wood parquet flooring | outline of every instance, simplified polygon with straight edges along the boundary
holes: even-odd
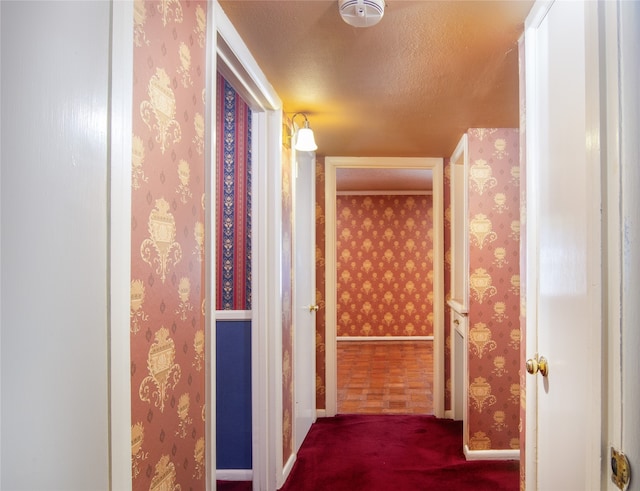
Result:
[[[339,414],[433,414],[432,382],[433,378],[433,356],[432,341],[344,341],[337,343],[337,371],[338,395],[337,408]]]

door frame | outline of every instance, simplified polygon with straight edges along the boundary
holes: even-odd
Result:
[[[433,392],[433,408],[435,417],[444,417],[444,301],[444,247],[443,170],[443,158],[381,157],[325,157],[325,242],[326,246],[325,257],[325,365],[326,369],[325,382],[325,392],[326,396],[325,409],[326,416],[331,417],[337,413],[337,284],[336,231],[336,174],[338,168],[379,169],[423,169],[432,171],[433,187],[434,277],[434,320],[433,359],[434,369]]]
[[[219,4],[213,1],[209,7],[214,11],[210,31],[215,32],[215,56],[208,76],[215,77],[217,69],[247,104],[252,112],[252,249],[252,305],[251,350],[252,408],[252,477],[254,490],[276,489],[284,481],[282,447],[282,356],[277,356],[282,350],[281,330],[282,308],[279,292],[282,272],[281,236],[282,220],[281,194],[282,140],[282,102]],[[216,469],[215,460],[210,463],[212,471]],[[208,208],[212,210],[214,195]],[[215,94],[215,81],[211,87]],[[214,371],[214,362],[210,369]]]
[[[606,118],[606,132],[604,138],[607,162],[603,176],[607,207],[605,216],[606,222],[607,258],[607,330],[605,334],[607,343],[605,390],[606,431],[602,439],[603,449],[601,489],[618,490],[610,478],[610,446],[622,451],[630,458],[631,468],[637,467],[640,450],[640,430],[636,423],[640,400],[637,378],[638,369],[637,350],[640,345],[640,335],[636,326],[640,308],[634,297],[640,286],[640,253],[630,244],[637,244],[640,236],[637,217],[640,200],[637,191],[640,173],[636,164],[640,155],[635,137],[640,129],[640,103],[637,91],[639,66],[635,51],[636,42],[640,37],[640,9],[636,4],[617,1],[602,3],[599,13],[602,17],[604,63]]]
[[[129,286],[131,282],[131,183],[133,72],[133,35],[134,15],[133,2],[111,2],[112,32],[112,46],[110,91],[109,182],[109,222],[108,250],[109,264],[108,283],[109,305],[108,333],[109,339],[109,428],[110,490],[126,490],[132,488],[131,445],[131,398],[130,321],[131,298]]]
[[[606,344],[607,357],[603,366],[603,380],[606,384],[602,394],[606,401],[603,408],[606,412],[602,437],[607,439],[608,444],[623,450],[622,417],[622,391],[621,354],[623,349],[621,327],[622,306],[621,279],[621,240],[620,233],[622,197],[621,193],[620,144],[621,129],[620,124],[620,92],[618,44],[619,29],[618,22],[619,1],[604,3],[600,12],[604,16],[603,27],[605,57],[604,66],[606,90],[605,96],[606,112],[606,133],[603,139],[606,159],[606,172],[602,172],[603,184],[603,203],[605,207],[603,231],[603,238],[606,242],[606,289],[604,301],[607,308],[605,317],[608,328],[603,337]],[[603,458],[601,472],[601,490],[617,490],[617,486],[609,479],[610,464],[608,458]],[[608,449],[603,448],[603,455],[608,455]]]
[[[621,285],[622,312],[621,317],[621,350],[622,359],[620,374],[620,381],[622,388],[622,400],[619,406],[623,408],[620,432],[621,448],[629,457],[632,468],[640,469],[640,429],[637,424],[637,416],[640,411],[640,389],[637,382],[638,366],[637,350],[640,346],[640,332],[637,327],[637,322],[640,315],[640,306],[634,297],[640,287],[640,253],[637,246],[640,240],[640,225],[637,218],[640,201],[636,188],[640,182],[640,172],[637,165],[640,154],[636,136],[640,130],[640,98],[637,89],[640,78],[640,63],[637,57],[637,41],[640,37],[640,8],[638,3],[617,1],[618,10],[619,47],[619,107],[621,112],[614,136],[621,135],[620,140],[621,175],[620,186],[622,224],[618,234],[625,248],[620,250],[623,271]],[[637,247],[625,247],[634,243]]]

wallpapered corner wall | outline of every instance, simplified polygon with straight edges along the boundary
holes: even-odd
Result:
[[[521,124],[519,133],[520,171],[520,219],[522,225],[520,229],[520,269],[521,273],[520,284],[520,328],[521,332],[520,361],[525,360],[527,356],[526,349],[526,304],[526,243],[527,239],[526,230],[526,153],[526,128],[524,123],[526,114],[525,96],[526,92],[525,81],[525,47],[523,39],[518,42],[519,57],[520,61],[519,68],[520,97],[519,102],[520,118]],[[521,369],[520,378],[520,428],[519,432],[520,444],[520,463],[526,463],[526,372]],[[520,490],[525,491],[526,471],[526,465],[520,465]]]
[[[134,8],[134,53],[132,135],[133,148],[132,166],[131,320],[130,327],[131,349],[132,489],[205,489],[205,418],[204,321],[205,301],[204,280],[204,176],[206,32],[207,1],[174,1],[167,2],[136,1]]]
[[[283,432],[282,436],[283,462],[287,462],[288,458],[293,454],[293,420],[295,411],[293,393],[293,286],[292,270],[293,266],[292,236],[293,230],[293,211],[292,190],[293,192],[291,150],[283,145],[282,157],[282,288],[281,294],[282,302],[282,396],[283,407],[282,424]]]
[[[316,274],[316,305],[320,306],[316,314],[316,409],[326,409],[326,369],[325,344],[326,340],[325,327],[326,317],[325,302],[326,286],[325,277],[325,253],[326,249],[325,214],[325,161],[324,156],[316,156],[316,214],[316,252],[315,256]]]
[[[444,179],[443,194],[444,220],[443,219],[444,236],[443,245],[445,253],[444,260],[444,290],[445,294],[444,317],[444,335],[445,339],[444,366],[444,378],[445,382],[444,407],[445,410],[451,410],[451,392],[452,388],[450,363],[451,361],[451,338],[450,334],[451,314],[451,310],[447,302],[450,300],[451,296],[451,196],[451,158],[444,158],[444,164],[443,181]]]
[[[473,128],[468,130],[469,156],[469,281],[468,344],[469,405],[468,411],[469,445],[470,450],[499,449],[519,449],[520,399],[520,163],[518,130],[501,128]]]

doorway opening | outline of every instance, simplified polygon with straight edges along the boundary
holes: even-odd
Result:
[[[444,375],[443,210],[442,177],[444,160],[437,158],[377,158],[327,157],[325,161],[326,271],[326,416],[332,416],[339,412],[357,412],[355,400],[361,400],[361,412],[406,413],[415,410],[423,414],[444,415]],[[428,234],[432,244],[429,260],[433,263],[427,269],[422,261],[404,262],[407,243],[410,250],[417,245],[413,240],[404,242],[405,232],[386,225],[370,242],[350,241],[350,232],[362,239],[362,230],[336,231],[337,213],[350,213],[339,207],[339,181],[354,176],[357,183],[366,180],[378,172],[387,178],[381,189],[372,189],[387,200],[393,172],[415,174],[418,170],[428,176],[431,192],[424,188],[422,194],[429,194],[432,225]],[[355,249],[351,252],[338,252],[337,243],[346,241],[358,249],[368,248],[374,240],[384,244],[379,258],[389,266],[367,276],[357,271],[338,271],[340,262],[354,266],[349,256],[362,260],[363,251]],[[340,308],[362,294],[357,291],[338,293],[338,281],[354,284],[355,288],[370,293],[378,283],[386,287],[379,293],[378,306],[364,304],[355,308],[349,305],[352,313],[339,312]],[[411,273],[423,276],[433,287],[430,297],[428,328],[422,320],[413,322],[427,307],[420,301],[412,302],[414,277],[403,270],[407,262]],[[381,212],[374,212],[373,220],[408,223],[410,228],[417,225],[404,217],[404,212],[384,205]],[[410,363],[404,368],[397,364],[393,369],[387,368],[385,358],[398,357]],[[348,381],[360,394],[347,395]],[[403,373],[415,376],[413,381],[400,382]],[[374,267],[365,260],[357,269]],[[338,352],[341,360],[350,359],[344,366],[338,364]],[[366,372],[357,372],[357,366],[368,369],[368,381]],[[395,350],[398,354],[383,353],[387,349]],[[348,192],[350,196],[358,196],[358,190]],[[372,204],[365,197],[364,208]],[[376,322],[367,322],[366,318],[376,318]],[[372,191],[365,191],[360,196],[370,195]],[[405,195],[420,194],[409,190]],[[390,331],[382,332],[382,326],[388,327]],[[345,327],[351,331],[343,337]],[[364,211],[356,210],[361,219]],[[406,353],[419,356],[412,359]],[[381,309],[384,303],[390,308]],[[409,282],[409,292],[404,288]]]

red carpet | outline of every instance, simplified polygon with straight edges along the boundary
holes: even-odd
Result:
[[[252,481],[222,481],[218,480],[216,486],[217,491],[252,491]]]
[[[290,475],[281,491],[402,491],[406,490],[481,491],[519,491],[519,463],[515,461],[466,461],[462,451],[462,423],[449,420],[439,420],[431,416],[345,415],[332,418],[321,418],[313,425],[302,446]]]

